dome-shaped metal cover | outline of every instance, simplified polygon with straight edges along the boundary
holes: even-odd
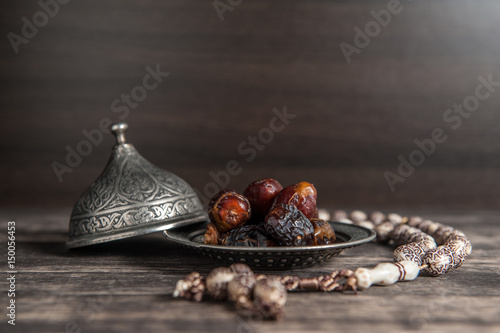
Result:
[[[117,143],[113,149],[111,157],[104,171],[94,183],[86,190],[74,206],[71,216],[67,246],[72,248],[90,245],[168,229],[201,221],[207,220],[207,216],[198,197],[192,188],[183,180],[177,176],[153,165],[141,156],[131,144],[125,143],[124,133],[128,125],[121,123],[110,126],[117,139]]]

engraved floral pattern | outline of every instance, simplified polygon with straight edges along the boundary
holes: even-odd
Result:
[[[129,170],[125,169],[120,182],[119,181],[119,186],[118,191],[120,195],[131,201],[136,201],[141,202],[147,199],[150,199],[155,190],[157,186],[153,179],[148,175],[141,171],[135,170]]]
[[[175,175],[160,169],[151,164],[138,154],[132,146],[127,146],[119,146],[114,149],[112,157],[107,167],[100,177],[88,188],[74,207],[70,224],[70,237],[102,233],[146,223],[158,223],[170,218],[186,215],[204,215],[201,203],[191,187],[184,181]]]

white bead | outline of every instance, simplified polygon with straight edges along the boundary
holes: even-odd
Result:
[[[323,220],[328,221],[331,219],[331,214],[325,209],[318,209],[318,218]]]
[[[359,268],[355,270],[354,275],[356,277],[357,281],[357,287],[359,290],[363,290],[368,288],[372,285],[371,281],[372,281],[371,277],[370,272],[368,269],[364,268]]]
[[[337,221],[345,224],[353,224],[353,221],[349,220],[351,219],[343,218],[345,219],[340,219]]]
[[[381,263],[372,269],[362,268],[355,269],[354,275],[357,280],[357,285],[358,289],[362,290],[366,289],[375,284],[382,285],[390,285],[396,282],[413,280],[419,275],[419,266],[411,261],[402,261],[398,263]]]
[[[401,278],[400,276],[400,281],[410,281],[416,279],[418,276],[420,271],[419,266],[415,263],[411,261],[401,261],[396,264],[398,264],[403,266],[404,274]]]
[[[401,223],[403,219],[399,214],[393,213],[391,213],[387,215],[387,220],[388,220],[394,224],[396,225]]]
[[[362,221],[358,223],[358,225],[366,228],[371,229],[373,230],[375,226],[371,221]]]
[[[392,263],[382,263],[377,265],[374,269],[371,270],[372,284],[388,285],[393,284],[398,281],[401,275],[399,267],[398,267]]]
[[[356,211],[352,211],[349,216],[350,219],[357,224],[356,222],[364,221],[368,218],[365,212],[358,210],[354,210]]]

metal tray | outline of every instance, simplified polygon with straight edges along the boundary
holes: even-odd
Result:
[[[332,258],[332,256],[340,254],[345,249],[361,245],[374,239],[376,235],[374,231],[357,225],[334,222],[329,222],[335,231],[337,239],[336,244],[313,246],[283,247],[241,247],[203,244],[203,238],[206,227],[206,221],[205,223],[190,225],[185,227],[172,229],[163,231],[164,236],[171,241],[195,250],[204,255],[227,264],[230,264],[238,262],[246,264],[253,268],[275,270],[299,268],[314,266]]]

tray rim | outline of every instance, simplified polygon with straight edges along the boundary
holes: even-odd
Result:
[[[163,236],[169,241],[189,247],[201,250],[230,252],[245,253],[251,254],[252,253],[293,253],[298,252],[302,253],[333,250],[341,250],[361,245],[370,242],[377,236],[374,230],[361,226],[353,224],[349,224],[336,221],[328,221],[336,232],[349,235],[354,238],[348,241],[326,245],[302,246],[294,246],[286,247],[282,246],[272,247],[244,247],[220,245],[214,245],[195,242],[191,240],[186,236],[181,236],[175,233],[188,228],[194,229],[187,234],[198,231],[202,224],[206,224],[207,220],[199,223],[193,224],[180,228],[173,228],[162,232]],[[364,232],[366,237],[354,237],[350,232],[355,231]]]

